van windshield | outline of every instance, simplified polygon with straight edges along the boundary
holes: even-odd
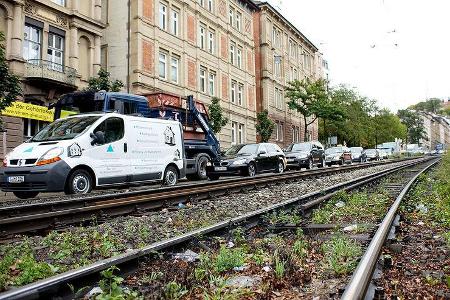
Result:
[[[34,136],[30,141],[33,142],[42,142],[49,141],[68,140],[74,138],[88,129],[94,122],[100,118],[100,116],[84,116],[82,117],[78,117],[62,119],[56,121],[50,124],[45,127]]]

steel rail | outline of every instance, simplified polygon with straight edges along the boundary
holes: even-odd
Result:
[[[49,205],[45,211],[37,209],[37,205],[21,206],[0,209],[0,215],[14,214],[12,216],[0,218],[0,239],[11,235],[63,227],[68,225],[89,222],[96,218],[100,222],[111,217],[129,214],[157,208],[170,204],[188,201],[205,199],[231,191],[238,191],[283,181],[297,180],[313,176],[322,176],[372,166],[378,166],[380,163],[369,164],[305,172],[297,172],[248,178],[244,180],[233,179],[215,182],[152,190],[142,193],[142,191],[108,195],[93,196],[88,200],[82,199],[74,204],[69,200],[64,200],[61,207],[56,203],[42,203],[42,205]],[[410,159],[404,163],[410,163]],[[422,161],[421,159],[411,161]],[[29,210],[34,207],[34,210]]]
[[[379,256],[384,243],[388,235],[400,204],[403,199],[419,176],[425,172],[440,161],[438,160],[423,169],[410,180],[405,186],[395,200],[375,234],[365,253],[361,259],[352,277],[343,294],[341,299],[350,300],[357,300],[364,299],[368,287],[372,277]]]
[[[129,198],[134,197],[154,195],[161,193],[184,190],[193,188],[197,188],[207,186],[215,186],[228,183],[237,182],[244,184],[248,181],[256,180],[255,178],[268,180],[283,180],[287,177],[299,178],[314,175],[323,175],[332,174],[355,169],[365,168],[397,162],[401,162],[402,160],[396,161],[373,162],[356,165],[350,165],[339,168],[318,169],[306,171],[298,171],[288,172],[281,174],[265,174],[250,178],[246,177],[234,178],[219,181],[199,182],[175,186],[171,187],[155,188],[135,191],[112,193],[59,200],[55,201],[48,201],[36,203],[0,207],[0,220],[3,219],[20,215],[43,213],[63,209],[82,207],[95,204],[99,201],[114,200],[127,197]],[[408,161],[408,158],[402,161]]]
[[[0,294],[0,300],[29,299],[51,299],[56,295],[60,296],[72,293],[70,286],[80,288],[98,281],[100,272],[107,269],[112,266],[117,266],[123,271],[136,269],[137,264],[142,258],[153,254],[157,251],[165,250],[171,247],[180,245],[195,238],[223,230],[233,226],[257,219],[269,212],[286,207],[300,204],[300,208],[310,209],[327,199],[327,195],[343,189],[352,189],[360,187],[361,185],[373,182],[398,171],[429,161],[431,159],[425,159],[411,162],[372,174],[353,179],[324,189],[289,199],[279,203],[230,219],[162,241],[154,243],[140,249],[133,250],[107,259],[102,260],[81,268],[65,272],[37,282],[15,289]],[[312,198],[313,204],[308,204]],[[317,199],[322,199],[322,201],[317,201]]]

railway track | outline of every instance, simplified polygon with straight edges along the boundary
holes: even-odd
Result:
[[[213,182],[205,182],[165,188],[143,190],[130,192],[109,194],[63,200],[21,205],[9,206],[0,208],[0,240],[6,240],[16,234],[43,232],[54,229],[60,229],[69,225],[93,222],[100,223],[117,216],[132,214],[141,214],[147,210],[170,206],[182,202],[188,202],[197,201],[225,194],[253,189],[270,184],[274,184],[297,181],[312,177],[326,176],[347,171],[394,163],[399,161],[380,162],[346,166],[339,168],[331,168],[289,172],[281,174],[270,174],[249,178],[236,178]]]
[[[200,229],[194,231],[174,238],[158,242],[137,250],[133,250],[121,255],[100,261],[88,266],[75,270],[63,273],[23,287],[9,291],[0,295],[0,299],[50,299],[56,296],[68,296],[72,295],[72,290],[69,286],[76,289],[91,285],[99,280],[99,272],[112,266],[116,266],[120,268],[121,272],[126,273],[137,269],[139,262],[156,251],[167,250],[173,247],[177,247],[195,239],[199,236],[204,236],[225,231],[236,226],[242,226],[246,224],[258,224],[259,220],[267,213],[288,208],[296,207],[301,211],[306,213],[332,197],[338,192],[344,190],[349,191],[379,181],[384,178],[395,173],[409,169],[421,164],[427,164],[426,168],[415,169],[409,174],[418,174],[407,185],[405,189],[401,191],[399,197],[405,194],[407,190],[412,184],[415,178],[426,169],[438,162],[436,159],[418,159],[380,172],[348,181],[319,191],[296,197],[262,209]],[[383,225],[379,227],[384,228],[389,225]]]

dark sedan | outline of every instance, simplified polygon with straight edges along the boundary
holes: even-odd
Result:
[[[210,180],[217,180],[220,176],[235,175],[247,176],[254,177],[257,173],[272,172],[282,173],[286,167],[285,156],[280,147],[274,144],[268,143],[262,143],[260,144],[242,144],[233,146],[226,151],[220,161],[211,162],[207,169],[207,175]]]
[[[378,149],[367,149],[366,151],[367,161],[377,161],[381,159],[380,153]]]
[[[363,148],[361,147],[351,147],[350,150],[352,154],[352,158],[353,162],[358,162],[362,163],[367,161],[367,156]]]
[[[305,142],[303,143],[298,143],[292,144],[285,150],[286,159],[288,167],[295,167],[300,168],[304,167],[310,169],[315,165],[322,168],[325,164],[325,160],[324,149],[320,142]]]

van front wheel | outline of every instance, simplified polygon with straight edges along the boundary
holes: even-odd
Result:
[[[68,182],[68,193],[71,194],[86,194],[91,192],[93,186],[93,182],[92,177],[88,172],[82,169],[78,169],[80,170],[75,170],[71,175]]]
[[[168,166],[165,171],[163,181],[164,185],[169,186],[173,186],[177,184],[178,180],[178,173],[175,167],[171,166]]]
[[[18,198],[21,199],[28,199],[36,197],[39,193],[40,192],[30,191],[16,191],[12,193]]]

